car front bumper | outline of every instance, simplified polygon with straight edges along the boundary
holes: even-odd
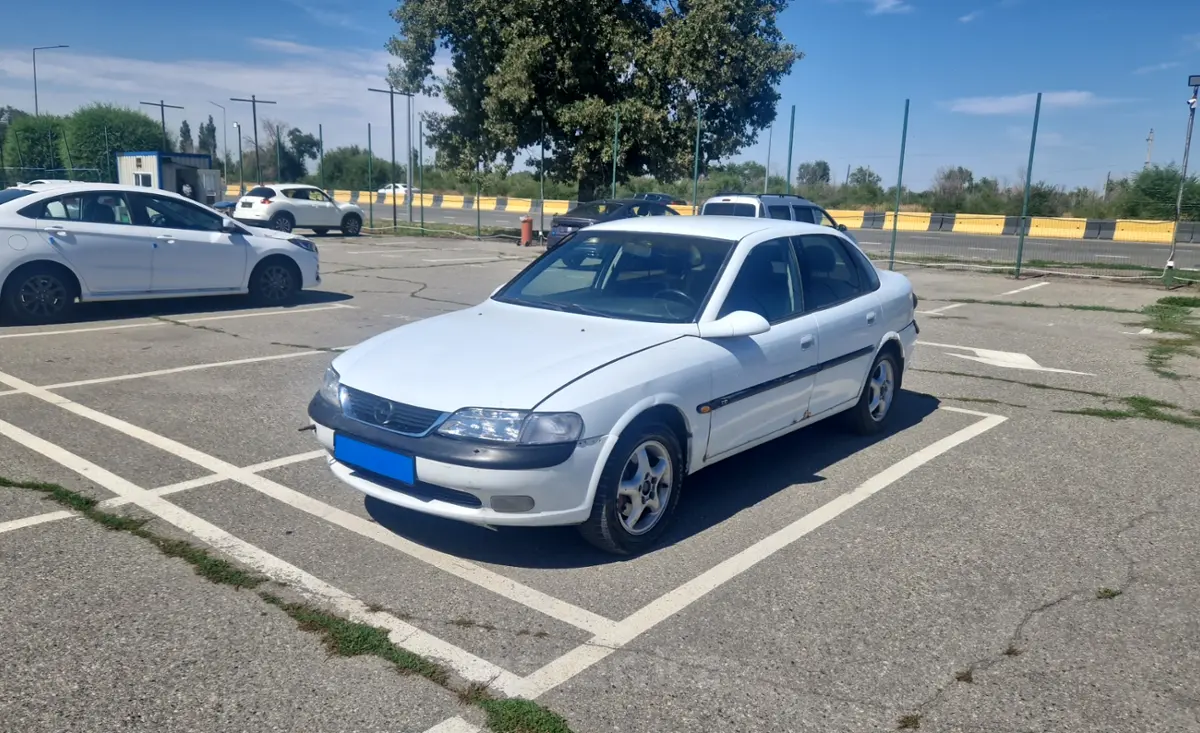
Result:
[[[561,446],[492,446],[433,435],[422,438],[408,438],[349,418],[317,394],[310,403],[308,413],[319,443],[329,454],[326,460],[333,474],[344,483],[370,497],[417,512],[478,525],[511,526],[550,526],[579,524],[587,519],[591,511],[591,488],[597,465],[603,456],[604,440],[589,440]],[[411,484],[389,479],[338,460],[334,455],[335,439],[338,435],[413,458],[415,480]],[[504,510],[503,503],[515,500],[532,502],[532,508],[522,511]]]

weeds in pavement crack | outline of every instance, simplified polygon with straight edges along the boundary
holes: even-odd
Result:
[[[1110,408],[1085,408],[1052,410],[1057,413],[1097,417],[1110,420],[1119,420],[1135,418],[1163,422],[1174,425],[1200,430],[1200,417],[1195,411],[1185,410],[1175,404],[1142,396],[1112,398],[1126,407],[1124,409]]]
[[[919,714],[909,714],[901,717],[898,722],[898,730],[912,730],[919,729],[921,717]]]
[[[1113,589],[1105,587],[1101,587],[1096,592],[1096,598],[1099,600],[1110,600],[1122,595],[1122,591],[1117,589]]]
[[[973,670],[969,668],[956,674],[955,677],[956,681],[963,683],[973,683]]]
[[[949,370],[937,370],[914,368],[913,371],[935,374],[954,376],[1026,386],[1033,389],[1054,391],[1100,398],[1109,398],[1107,393],[1056,386],[1037,382],[1029,382],[1020,380]]]
[[[1173,369],[1172,364],[1177,357],[1184,356],[1200,359],[1200,324],[1196,321],[1193,311],[1200,306],[1200,298],[1184,296],[1167,296],[1142,310],[1144,320],[1140,325],[1166,337],[1152,337],[1152,342],[1147,348],[1146,362],[1151,371],[1163,378],[1174,380],[1185,379],[1183,375]]]

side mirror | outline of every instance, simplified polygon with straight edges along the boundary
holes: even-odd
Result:
[[[838,224],[836,228],[838,228],[836,229],[841,232],[845,232],[849,229],[848,228],[845,224]]]
[[[236,222],[229,218],[223,218],[221,226],[221,231],[228,233],[240,233],[244,230]]]
[[[762,315],[748,311],[735,311],[715,321],[699,324],[700,337],[707,339],[746,337],[765,333],[770,330],[770,324]]]

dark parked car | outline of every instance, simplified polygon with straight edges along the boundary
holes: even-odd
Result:
[[[614,199],[581,203],[563,215],[556,216],[552,219],[550,232],[547,241],[547,249],[553,249],[567,236],[578,230],[596,223],[640,216],[678,216],[678,213],[671,209],[664,203],[639,199]]]
[[[686,201],[678,197],[669,194],[661,193],[647,193],[634,194],[633,198],[637,200],[655,201],[670,205],[686,205]]]

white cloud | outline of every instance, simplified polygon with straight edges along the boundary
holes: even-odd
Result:
[[[868,13],[870,15],[906,13],[912,11],[913,7],[902,0],[867,0],[870,6]]]
[[[946,104],[952,112],[975,115],[1008,115],[1029,113],[1034,110],[1036,102],[1036,93],[1002,96],[965,97],[952,100]],[[1091,107],[1109,103],[1115,101],[1098,97],[1091,91],[1063,91],[1043,93],[1043,108],[1065,109]]]
[[[389,114],[386,96],[368,92],[366,88],[385,86],[390,55],[382,51],[357,52],[313,47],[277,39],[251,38],[248,45],[273,51],[275,57],[245,62],[234,49],[225,59],[207,58],[151,61],[134,57],[65,52],[38,59],[39,107],[44,113],[65,114],[81,106],[101,101],[139,109],[139,101],[163,100],[186,108],[167,111],[167,124],[174,132],[186,118],[194,129],[211,114],[219,127],[222,113],[212,102],[226,106],[230,134],[235,120],[250,132],[251,106],[229,100],[253,95],[277,103],[257,108],[261,124],[263,118],[278,120],[315,134],[322,124],[326,149],[353,144],[365,146],[367,122],[372,123],[377,152],[386,148]],[[0,99],[23,108],[32,108],[32,69],[27,49],[0,48]],[[441,98],[418,97],[414,99],[414,115],[421,111],[449,111]],[[402,151],[405,136],[403,99],[397,99],[397,141]],[[444,71],[447,62],[439,57],[435,72]],[[236,150],[236,137],[229,135],[230,150]],[[416,146],[415,123],[412,141]]]
[[[969,23],[975,20],[983,14],[983,10],[976,10],[962,16],[958,18],[959,22],[964,23]]]
[[[1143,66],[1134,70],[1133,74],[1147,74],[1171,69],[1179,67],[1181,63],[1172,61]]]
[[[318,23],[325,26],[363,32],[371,31],[357,21],[348,4],[342,3],[337,0],[285,0],[291,5],[298,9]],[[345,5],[345,9],[338,9]]]

